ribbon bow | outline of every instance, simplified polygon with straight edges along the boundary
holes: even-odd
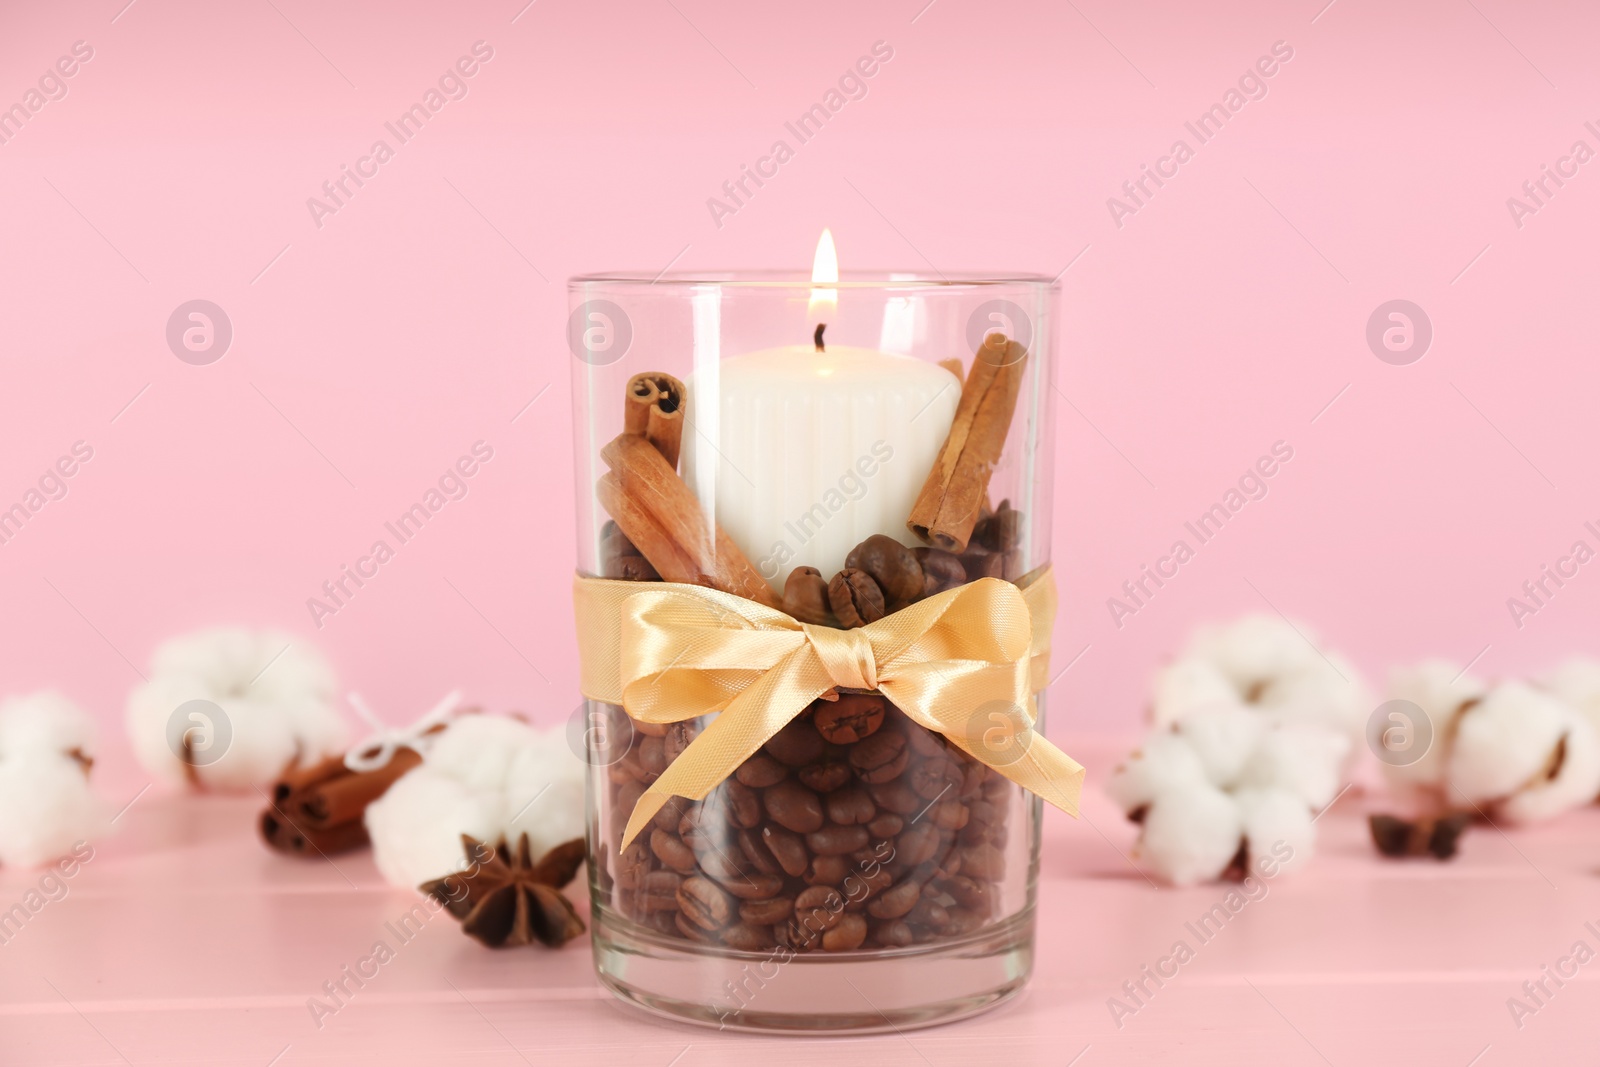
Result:
[[[345,767],[356,773],[370,772],[387,765],[401,747],[410,747],[420,754],[425,753],[433,738],[448,722],[455,713],[460,701],[460,691],[452,691],[430,710],[409,726],[397,728],[388,726],[378,719],[358,693],[351,691],[347,698],[359,716],[375,731],[347,752],[344,758]]]
[[[622,706],[635,721],[667,724],[719,713],[640,798],[621,841],[624,848],[673,795],[700,801],[817,698],[835,688],[878,689],[915,723],[945,736],[951,744],[1074,816],[1084,769],[1036,732],[1033,693],[1042,690],[1056,595],[1048,569],[1022,587],[988,577],[936,595],[865,626],[848,630],[803,624],[788,615],[738,596],[692,585],[577,578],[574,591],[585,697]]]

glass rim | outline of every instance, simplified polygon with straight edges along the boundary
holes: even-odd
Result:
[[[682,288],[687,287],[707,287],[762,290],[790,290],[837,289],[863,291],[983,289],[1009,286],[1041,288],[1048,291],[1059,291],[1059,279],[1040,274],[981,271],[964,271],[953,274],[938,273],[858,270],[841,271],[839,281],[814,282],[808,271],[786,270],[730,270],[726,271],[659,272],[608,271],[570,276],[567,285],[572,290],[593,286]]]

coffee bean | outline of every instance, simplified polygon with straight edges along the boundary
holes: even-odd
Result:
[[[957,800],[944,800],[933,804],[929,813],[929,818],[936,827],[944,831],[956,831],[961,829],[967,824],[969,816],[967,807]]]
[[[865,846],[869,840],[869,834],[864,826],[848,825],[849,826],[831,825],[806,835],[806,844],[817,857],[846,855]]]
[[[693,805],[686,809],[679,823],[678,836],[697,853],[725,849],[732,839],[732,831],[727,822],[725,806],[708,801]]]
[[[798,877],[805,873],[809,865],[810,857],[802,838],[797,834],[778,826],[769,825],[762,828],[762,839],[784,871],[792,877]]]
[[[908,603],[920,597],[923,591],[924,579],[922,569],[912,550],[893,538],[882,534],[874,534],[857,546],[846,558],[846,569],[859,569],[872,577],[887,601],[899,603]]]
[[[815,567],[796,567],[786,579],[782,602],[784,610],[799,621],[817,625],[828,625],[832,623],[827,582]]]
[[[869,914],[880,919],[894,919],[902,917],[912,910],[921,899],[921,886],[912,881],[903,881],[878,895],[867,907]]]
[[[819,759],[825,751],[825,743],[812,725],[800,718],[788,723],[763,746],[766,752],[780,762],[790,767],[803,767]]]
[[[660,580],[660,576],[653,566],[641,556],[619,556],[606,571],[604,577],[620,580],[640,582]]]
[[[643,781],[646,775],[636,752],[629,752],[620,759],[606,767],[607,779],[616,784],[622,784],[632,781]]]
[[[866,939],[868,928],[867,920],[862,916],[854,914],[845,914],[840,919],[837,925],[822,935],[822,948],[826,951],[849,951],[859,948]]]
[[[757,753],[742,764],[735,773],[735,779],[746,786],[757,789],[769,787],[784,779],[788,774],[788,768],[771,757],[763,753]]]
[[[698,926],[691,918],[680,912],[674,918],[675,926],[684,937],[690,940],[706,944],[717,944],[716,938],[707,930]]]
[[[781,826],[798,833],[809,833],[821,828],[824,820],[822,804],[817,795],[796,782],[784,781],[766,790],[762,796],[768,816]]]
[[[943,932],[947,937],[957,937],[971,933],[981,928],[985,923],[988,917],[986,913],[982,914],[960,907],[947,908],[948,920]]]
[[[720,788],[726,802],[728,817],[734,826],[742,828],[753,828],[759,826],[762,820],[762,797],[758,791],[735,780],[729,779]]]
[[[886,701],[880,695],[845,693],[832,702],[821,702],[814,713],[813,723],[819,734],[829,742],[843,745],[852,744],[876,732],[884,721]]]
[[[902,817],[891,813],[885,813],[876,816],[867,826],[871,837],[876,840],[881,840],[891,838],[899,834],[904,827],[904,821]]]
[[[914,815],[923,810],[927,804],[904,783],[896,781],[896,782],[869,785],[869,793],[877,807],[902,815]]]
[[[887,613],[883,592],[872,577],[862,570],[847,568],[838,573],[829,583],[829,600],[842,629],[856,628],[881,619]]]
[[[652,723],[639,720],[631,720],[632,729],[641,735],[657,737],[665,737],[671,724],[661,723]],[[608,707],[616,708],[625,715],[623,711],[615,705],[608,705]]]
[[[694,851],[676,835],[660,829],[654,829],[650,836],[650,846],[653,853],[665,866],[684,873],[693,872],[698,866]]]
[[[957,875],[941,881],[940,886],[949,896],[963,907],[971,911],[986,915],[990,914],[996,898],[991,891],[990,884],[962,875]]]
[[[640,740],[637,750],[641,767],[649,775],[651,781],[668,767],[664,746],[664,738],[645,737]]]
[[[1015,549],[1020,545],[1022,530],[1022,513],[1012,508],[1009,500],[1003,500],[994,513],[981,519],[976,525],[971,540],[976,541],[992,551],[1003,552]]]
[[[646,876],[654,870],[655,865],[653,855],[643,841],[636,840],[623,850],[617,856],[615,879],[617,885],[624,889],[633,890],[639,889],[644,883]]]
[[[936,756],[921,761],[910,768],[905,780],[917,794],[925,800],[931,801],[945,797],[958,795],[965,777],[955,761],[942,756]]]
[[[644,876],[639,891],[639,900],[644,911],[672,910],[678,908],[677,893],[683,882],[683,877],[673,871],[651,871]]]
[[[781,891],[784,885],[783,878],[776,874],[748,873],[733,873],[726,876],[717,876],[716,880],[724,889],[735,897],[745,900],[767,899]]]
[[[960,752],[951,748],[943,737],[937,733],[911,723],[905,729],[911,749],[916,756],[927,758],[949,757],[950,752]]]
[[[678,905],[683,914],[696,925],[705,930],[719,929],[727,924],[733,912],[733,903],[727,894],[714,882],[704,877],[692,877],[685,880],[678,888],[676,896]]]
[[[829,761],[809,765],[800,769],[797,774],[801,782],[808,787],[820,793],[830,793],[849,783],[853,777],[850,765],[842,761]]]
[[[664,737],[664,752],[669,763],[676,760],[698,735],[701,729],[697,721],[690,720],[670,724]]]
[[[620,840],[632,815],[634,808],[644,792],[644,786],[638,782],[629,780],[623,783],[618,787],[609,816],[610,828],[612,838]]]
[[[723,930],[721,935],[722,943],[735,950],[755,952],[772,948],[774,944],[772,933],[767,926],[738,922]]]
[[[863,781],[873,784],[885,783],[898,777],[904,770],[910,757],[905,733],[898,730],[881,730],[853,746],[850,751],[849,760]]]
[[[991,552],[979,546],[969,546],[968,552],[959,557],[969,580],[975,581],[981,578],[1002,578],[1004,574],[1005,558],[1004,554]]]
[[[941,549],[922,547],[913,550],[923,572],[924,583],[922,597],[929,597],[967,583],[967,574],[959,557]]]
[[[991,844],[963,847],[959,852],[962,872],[972,878],[997,882],[1004,878],[1006,865],[1004,852],[999,848]]]
[[[950,923],[950,915],[947,909],[942,906],[927,899],[920,899],[905,916],[906,920],[914,925],[920,925],[932,927],[936,929],[942,929]]]
[[[801,891],[796,898],[794,904],[796,922],[810,931],[817,932],[829,930],[836,926],[843,917],[844,901],[838,890],[826,885],[816,885]]]
[[[824,799],[828,820],[842,826],[854,826],[872,821],[876,814],[876,807],[866,790],[858,786],[851,786],[828,794]]]
[[[808,885],[815,885],[840,886],[850,872],[850,865],[843,855],[818,855],[813,858],[804,878]]]
[[[759,831],[750,829],[740,831],[736,838],[740,853],[754,870],[767,874],[778,874],[783,870],[770,850],[762,840]]]
[[[895,839],[895,860],[914,867],[931,859],[938,854],[940,846],[940,836],[938,828],[924,820],[910,826]]]
[[[675,833],[684,814],[693,803],[686,798],[673,796],[669,798],[657,812],[651,823],[652,827]]]
[[[913,944],[914,936],[909,925],[899,918],[871,923],[871,936],[875,942],[886,947],[905,947]]]
[[[786,921],[794,912],[794,899],[787,897],[776,897],[768,899],[743,901],[739,906],[739,914],[741,921],[748,924],[769,926]]]

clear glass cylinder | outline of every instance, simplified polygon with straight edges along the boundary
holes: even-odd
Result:
[[[579,573],[590,577],[700,582],[759,598],[812,624],[851,627],[981,576],[1024,582],[1050,561],[1054,285],[1042,277],[847,276],[824,285],[791,275],[746,274],[727,277],[588,276],[571,280],[568,337],[574,368]],[[619,841],[637,800],[711,717],[666,725],[633,722],[619,705],[586,705],[593,946],[598,977],[620,998],[657,1013],[710,1026],[792,1033],[870,1032],[934,1024],[984,1010],[1020,990],[1032,970],[1041,802],[905,715],[876,691],[845,687],[815,701],[703,801],[673,800],[625,850]],[[658,464],[704,524],[703,544],[686,552],[630,499],[618,499],[616,440],[644,435],[670,463]],[[992,409],[974,436],[1004,440],[992,462],[977,463],[988,490],[973,498],[971,461],[945,484],[946,505],[927,506],[931,471],[961,451],[948,437],[970,431],[979,359],[1003,382],[983,403],[1009,409],[1009,425],[996,428]]]

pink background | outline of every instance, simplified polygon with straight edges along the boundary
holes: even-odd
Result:
[[[1198,621],[1272,607],[1311,624],[1371,674],[1423,653],[1471,659],[1488,675],[1534,669],[1592,644],[1600,577],[1585,570],[1519,631],[1505,601],[1597,521],[1594,226],[1600,221],[1600,162],[1592,162],[1519,230],[1505,202],[1600,120],[1592,5],[1473,2],[1148,4],[815,3],[775,7],[701,0],[407,5],[111,1],[12,8],[0,33],[0,103],[16,100],[80,38],[95,55],[0,152],[7,254],[0,256],[0,504],[16,500],[80,438],[95,456],[0,554],[0,691],[59,686],[120,731],[122,701],[160,639],[231,619],[286,627],[315,641],[385,717],[408,717],[457,685],[473,699],[559,720],[578,700],[567,585],[573,558],[567,275],[606,268],[805,267],[821,226],[833,227],[845,267],[1064,272],[1056,555],[1064,596],[1058,664],[1088,649],[1053,690],[1057,740],[1133,730],[1149,672]],[[479,438],[496,451],[470,488],[318,632],[304,604]],[[1145,609],[1117,629],[1104,603],[1280,438],[1295,458]],[[880,39],[895,57],[746,207],[717,227],[704,203]],[[495,50],[468,87],[319,230],[305,205],[479,39]],[[1176,139],[1279,39],[1295,54],[1225,129],[1119,229],[1105,202]],[[1380,363],[1364,342],[1368,314],[1394,297],[1419,302],[1435,324],[1432,350],[1410,367]],[[167,316],[195,297],[216,301],[233,320],[232,349],[209,367],[180,363],[164,343]]]

